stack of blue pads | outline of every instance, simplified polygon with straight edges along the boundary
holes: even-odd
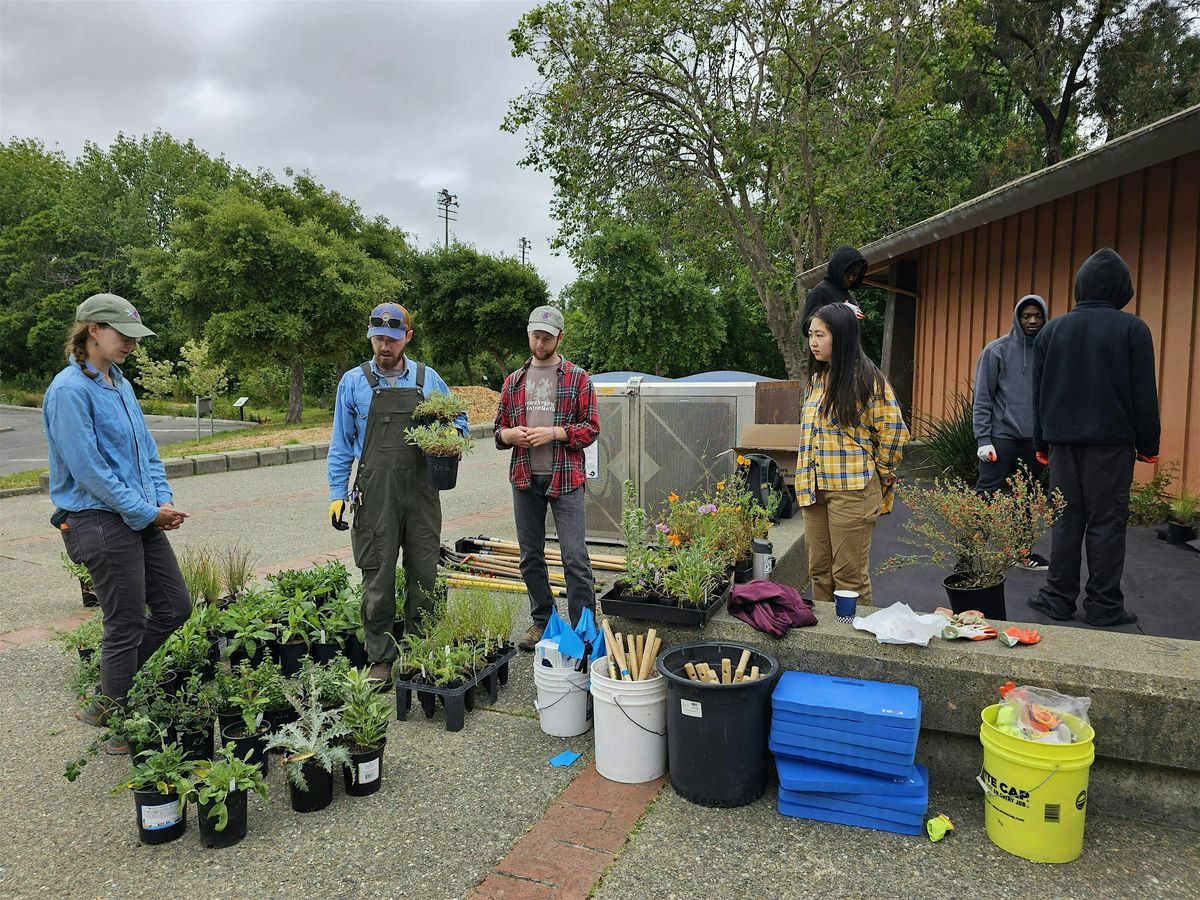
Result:
[[[781,814],[910,835],[922,834],[928,802],[927,769],[913,763],[920,726],[921,703],[916,687],[791,671],[782,674],[772,696],[772,719],[769,746],[775,756],[780,785],[778,807]]]

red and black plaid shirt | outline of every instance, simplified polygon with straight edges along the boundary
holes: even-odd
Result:
[[[592,384],[586,372],[560,356],[554,426],[564,428],[568,439],[565,443],[556,440],[553,445],[553,464],[549,497],[555,497],[579,488],[585,481],[584,449],[595,441],[599,433],[597,402]],[[530,360],[520,368],[508,375],[503,386],[494,426],[494,434],[497,447],[503,449],[509,447],[500,438],[501,429],[527,425],[525,406],[525,383]],[[531,483],[530,448],[514,446],[509,471],[510,482],[518,489],[529,490]]]

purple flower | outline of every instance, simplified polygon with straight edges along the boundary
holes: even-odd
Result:
[[[715,513],[718,508],[715,504],[706,504],[698,507],[698,512],[703,513]]]
[[[660,523],[655,526],[656,530],[662,533],[666,533],[670,531],[669,526],[663,523]]]

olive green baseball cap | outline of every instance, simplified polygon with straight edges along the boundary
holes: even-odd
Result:
[[[107,324],[128,338],[141,338],[157,335],[142,323],[140,314],[134,306],[122,297],[109,293],[99,293],[91,296],[77,307],[76,321]]]
[[[533,309],[528,321],[527,330],[530,334],[536,331],[543,331],[555,336],[561,334],[564,329],[564,318],[562,312],[553,306],[545,305]]]

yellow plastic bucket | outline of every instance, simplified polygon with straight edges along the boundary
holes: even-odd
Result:
[[[982,710],[980,736],[983,747],[983,765],[978,780],[985,792],[985,825],[988,838],[1003,850],[1028,860],[1051,863],[1074,861],[1082,852],[1089,771],[1094,758],[1094,729],[1069,714],[1063,717],[1075,734],[1083,735],[1082,740],[1069,744],[1044,744],[1013,737],[997,729],[995,725],[999,705],[992,705]]]

